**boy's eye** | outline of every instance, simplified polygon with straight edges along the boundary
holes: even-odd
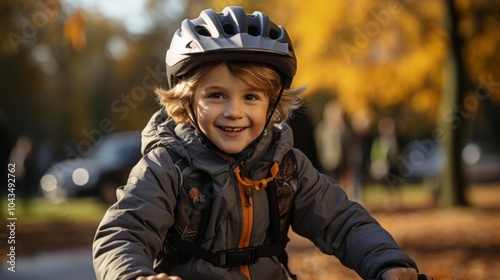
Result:
[[[257,94],[247,94],[245,97],[246,100],[259,100],[262,98]]]
[[[209,98],[220,99],[224,97],[222,93],[218,92],[214,92],[214,93],[209,94],[208,98],[209,96]]]

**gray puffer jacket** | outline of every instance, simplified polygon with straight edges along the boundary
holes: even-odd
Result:
[[[242,209],[237,179],[233,170],[239,164],[248,178],[257,181],[267,177],[271,164],[280,160],[292,148],[298,164],[298,173],[295,205],[291,227],[296,233],[309,239],[324,253],[336,256],[346,266],[353,269],[363,278],[375,278],[391,267],[416,267],[412,259],[402,252],[394,240],[366,211],[362,206],[348,199],[345,193],[333,180],[317,171],[303,153],[293,147],[292,131],[286,124],[267,133],[251,156],[242,163],[228,161],[201,144],[192,128],[184,125],[177,125],[160,110],[153,117],[143,132],[142,147],[144,156],[133,169],[126,184],[117,191],[118,201],[109,208],[98,227],[93,245],[93,262],[98,280],[133,279],[141,275],[154,275],[153,264],[162,247],[168,231],[174,223],[174,212],[179,185],[178,172],[165,146],[173,150],[188,161],[190,165],[211,175],[215,194],[211,217],[202,246],[213,252],[237,247],[242,234]],[[246,279],[240,267],[226,268],[216,267],[203,260],[193,258],[186,263],[176,266],[173,274],[181,276],[183,280],[196,279]],[[267,192],[253,190],[251,194],[253,201],[253,223],[250,234],[249,246],[257,246],[269,241],[268,231],[269,221]],[[286,279],[286,275],[276,257],[264,257],[248,267],[252,279]]]

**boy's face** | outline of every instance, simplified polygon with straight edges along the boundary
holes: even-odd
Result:
[[[240,79],[232,75],[224,64],[222,64],[211,70],[209,74],[198,82],[194,96],[193,108],[195,112],[198,123],[199,129],[208,137],[210,141],[223,151],[230,154],[235,154],[240,152],[254,140],[263,132],[267,117],[267,112],[269,104],[269,98],[264,91],[251,88]]]

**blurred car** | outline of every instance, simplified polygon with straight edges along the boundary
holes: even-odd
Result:
[[[429,138],[424,140],[416,140],[411,142],[406,145],[401,158],[400,157],[399,175],[411,181],[420,181],[438,177],[443,170],[446,158],[442,147]],[[469,183],[494,182],[500,181],[500,147],[491,142],[481,141],[470,141],[463,146],[460,157],[462,164],[464,179]]]
[[[115,194],[117,187],[126,183],[131,170],[141,157],[140,147],[141,143],[140,132],[136,131],[128,132],[113,133],[103,137],[102,141],[99,145],[95,146],[87,157],[78,158],[66,160],[55,164],[47,170],[40,180],[40,185],[43,196],[49,200],[55,202],[61,202],[74,197],[97,196],[106,203],[112,203],[117,200]]]
[[[500,181],[500,147],[490,142],[480,141],[475,142],[471,142],[464,146],[461,156],[464,169],[464,175],[468,182],[493,182]]]
[[[441,147],[433,139],[424,139],[420,140],[415,140],[408,143],[404,148],[399,162],[398,169],[399,173],[398,175],[410,181],[424,181],[439,176],[439,175],[443,168],[445,159],[444,154],[445,154]]]

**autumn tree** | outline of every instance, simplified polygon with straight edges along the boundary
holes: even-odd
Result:
[[[499,14],[498,3],[446,0],[447,11],[446,18],[450,41],[448,55],[445,65],[445,79],[443,87],[443,100],[441,106],[441,115],[439,131],[436,135],[444,143],[447,159],[442,178],[442,194],[440,198],[440,206],[447,207],[455,205],[467,206],[466,189],[467,185],[462,166],[461,154],[465,139],[475,133],[474,128],[467,125],[475,116],[480,108],[485,108],[500,98],[499,93],[495,93],[500,84],[493,79],[499,75],[497,67],[492,67],[491,59],[499,58],[495,50],[500,42],[500,38],[495,32],[498,22],[493,18]],[[495,143],[499,143],[498,133],[493,131],[490,136]],[[491,122],[494,118],[490,116],[485,122]]]

